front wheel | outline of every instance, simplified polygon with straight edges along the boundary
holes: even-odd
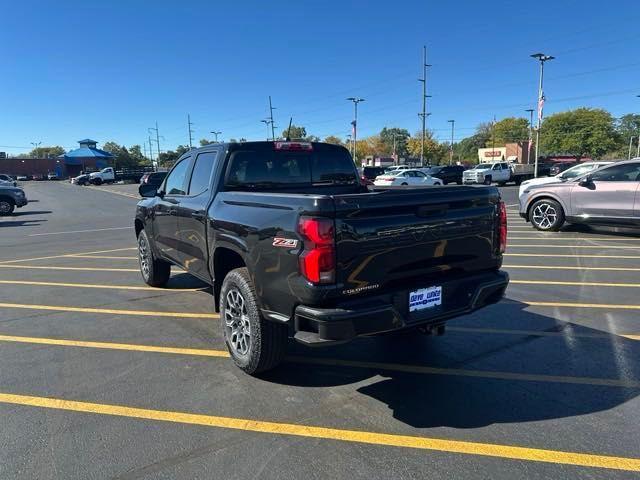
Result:
[[[492,177],[490,176],[486,176],[483,183],[485,185],[491,185],[492,179]]]
[[[443,185],[441,183],[437,182],[436,183],[435,181],[434,186],[438,186]]]
[[[7,215],[11,215],[13,212],[15,208],[15,204],[10,200],[4,199],[0,199],[0,216]]]
[[[138,237],[138,257],[140,269],[143,279],[147,284],[153,287],[162,287],[166,285],[170,277],[171,264],[161,259],[156,259],[151,248],[148,237],[145,230],[142,230]]]
[[[565,215],[562,207],[557,201],[550,199],[541,199],[533,204],[530,211],[530,220],[535,229],[542,231],[556,231],[561,228],[565,221]]]
[[[103,182],[103,180],[99,177],[94,180],[94,184],[98,186],[102,184]]]
[[[286,325],[269,321],[263,318],[258,307],[257,296],[247,268],[237,268],[228,273],[223,282],[220,294],[220,316],[224,339],[231,357],[236,365],[248,374],[253,375],[276,367],[282,360],[286,352],[288,333]]]

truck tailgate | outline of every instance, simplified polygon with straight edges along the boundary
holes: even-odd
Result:
[[[498,268],[501,262],[496,239],[497,205],[500,197],[496,188],[454,187],[433,188],[409,188],[363,194],[334,196],[336,220],[337,264],[337,280],[347,294],[362,293],[373,289],[377,292],[425,283],[433,279],[452,278],[459,274]]]

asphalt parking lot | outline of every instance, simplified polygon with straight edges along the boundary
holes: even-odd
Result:
[[[185,478],[427,478],[504,479],[561,478],[633,478],[640,472],[638,417],[640,413],[640,235],[634,232],[568,227],[557,233],[538,233],[517,217],[516,187],[502,188],[509,211],[509,245],[504,264],[512,279],[504,302],[450,322],[444,337],[413,335],[367,338],[327,349],[307,349],[292,342],[286,363],[259,378],[251,378],[232,365],[224,349],[210,291],[196,279],[175,270],[167,289],[146,287],[138,271],[132,220],[137,197],[135,185],[80,187],[61,182],[29,182],[24,187],[32,203],[0,221],[0,479]]]

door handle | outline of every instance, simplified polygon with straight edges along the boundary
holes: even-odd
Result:
[[[205,219],[206,217],[206,213],[203,211],[195,211],[191,213],[191,217],[197,220],[201,221]]]

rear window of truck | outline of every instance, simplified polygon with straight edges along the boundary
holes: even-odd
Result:
[[[282,186],[287,187],[333,185],[358,185],[358,179],[354,165],[348,153],[339,149],[304,151],[281,151],[262,149],[255,150],[240,150],[231,153],[225,176],[225,185],[226,189],[265,188]]]

